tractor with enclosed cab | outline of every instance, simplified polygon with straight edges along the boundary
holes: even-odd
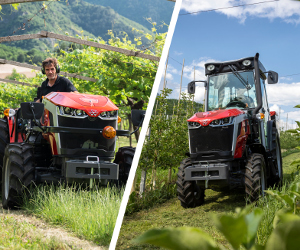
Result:
[[[202,81],[193,81],[188,84],[188,92],[194,95],[196,88],[196,82],[204,82],[205,92],[205,112],[198,112],[188,119],[189,152],[188,157],[181,162],[178,172],[177,187],[178,197],[182,206],[186,208],[194,207],[204,204],[205,190],[209,188],[214,190],[237,189],[243,189],[247,198],[251,201],[256,201],[268,187],[281,184],[283,175],[280,143],[275,111],[270,111],[267,97],[266,84],[274,84],[278,82],[278,74],[273,71],[267,71],[259,60],[258,52],[255,56],[232,61],[205,63],[205,74],[208,80]]]

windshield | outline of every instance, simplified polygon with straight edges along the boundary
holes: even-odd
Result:
[[[239,75],[245,80],[247,84],[246,84],[233,73],[227,73],[209,77],[208,100],[208,110],[222,109],[231,108],[253,108],[257,106],[257,102],[256,97],[254,81],[254,74],[252,70],[247,72],[239,72]]]

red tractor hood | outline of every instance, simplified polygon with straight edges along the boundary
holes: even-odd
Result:
[[[189,119],[186,121],[191,122],[197,122],[201,124],[203,126],[208,126],[213,120],[224,119],[222,118],[233,117],[238,116],[245,113],[245,112],[239,109],[227,109],[223,110],[220,110],[204,112],[199,112],[194,115]]]
[[[78,109],[86,111],[89,114],[91,110],[92,110],[98,114],[101,112],[118,110],[118,107],[108,98],[104,96],[96,95],[65,92],[52,92],[45,96],[45,99],[49,100],[51,102],[56,105],[73,108],[74,109]]]

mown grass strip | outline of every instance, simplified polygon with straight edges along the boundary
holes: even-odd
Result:
[[[25,199],[24,209],[37,216],[44,219],[48,222],[55,224],[62,225],[72,231],[78,236],[94,242],[100,245],[108,245],[110,242],[118,213],[124,190],[120,190],[114,187],[100,188],[88,191],[82,188],[65,186],[61,185],[57,186],[50,185],[52,186],[41,186],[32,190],[30,198]]]

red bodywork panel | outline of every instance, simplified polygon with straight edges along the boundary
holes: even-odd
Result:
[[[52,155],[58,155],[56,142],[55,138],[54,133],[43,133],[43,138],[49,142],[51,147]],[[44,111],[44,123],[42,123],[42,118],[41,121],[42,126],[50,126],[49,112],[46,108]]]
[[[231,117],[235,117],[240,115],[245,114],[245,111],[238,109],[227,109],[223,110],[218,110],[205,112],[201,112],[197,113],[189,119],[186,121],[191,122],[197,122],[201,124],[201,126],[207,126],[214,120],[216,120]],[[241,130],[239,135],[237,135],[236,148],[235,146],[234,158],[241,158],[243,155],[246,145],[247,140],[250,133],[250,129],[249,122],[248,120],[243,120]]]
[[[17,141],[15,141],[15,137],[16,127],[17,125],[15,120],[16,120],[14,116],[12,117],[8,117],[8,123],[9,133],[9,137],[10,143],[13,143]],[[21,133],[19,133],[18,136],[18,140],[17,142],[23,142],[23,139]]]
[[[249,121],[247,120],[243,120],[242,123],[240,135],[238,135],[236,145],[234,156],[234,158],[241,158],[246,147],[246,143],[248,138],[249,133],[250,135],[250,130]]]
[[[76,93],[70,92],[72,93],[66,92],[52,92],[45,96],[45,99],[49,100],[51,102],[56,105],[73,108],[74,109],[79,109],[85,111],[89,116],[94,117],[99,116],[101,112],[118,110],[118,107],[106,97],[98,95],[82,94]]]
[[[189,119],[186,121],[191,122],[197,122],[201,124],[201,126],[207,126],[214,120],[216,120],[230,117],[234,117],[245,113],[245,112],[239,109],[226,109],[224,110],[219,110],[204,112],[199,112],[197,113]]]

